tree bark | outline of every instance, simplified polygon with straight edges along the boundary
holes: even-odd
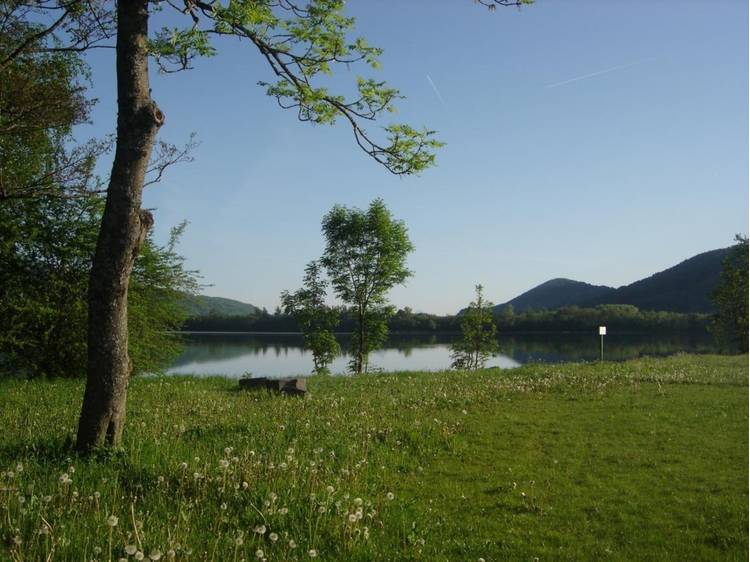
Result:
[[[104,212],[89,280],[88,343],[87,381],[78,430],[77,447],[81,453],[102,445],[118,446],[121,440],[125,416],[128,383],[132,368],[128,353],[127,301],[129,280],[134,263],[153,221],[151,214],[140,208],[144,180],[156,135],[165,118],[150,96],[147,47],[148,0],[121,0],[117,5],[118,22],[116,56],[118,107],[116,149]]]
[[[365,313],[363,305],[360,304],[358,311],[358,321],[359,325],[358,336],[359,345],[356,369],[356,374],[362,374],[365,367],[365,354],[364,350],[365,342]]]

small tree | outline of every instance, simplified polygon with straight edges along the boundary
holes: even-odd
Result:
[[[285,313],[294,315],[303,334],[304,344],[313,353],[314,370],[316,374],[328,373],[328,366],[340,352],[340,347],[332,331],[339,323],[339,312],[325,304],[327,281],[323,278],[320,264],[316,261],[312,261],[306,266],[303,287],[291,294],[287,290],[280,294]]]
[[[351,306],[356,326],[352,344],[351,372],[358,373],[367,372],[369,353],[383,343],[387,335],[387,320],[394,312],[387,302],[386,294],[395,285],[404,283],[412,274],[405,266],[406,257],[413,249],[405,224],[393,218],[381,198],[372,202],[367,211],[339,206],[335,206],[323,219],[322,228],[327,241],[324,255],[321,261],[326,268],[337,296]]]
[[[713,295],[713,301],[717,308],[712,324],[711,329],[715,336],[722,344],[735,351],[748,351],[748,237],[739,234],[735,236],[736,243],[723,262],[723,268]]]
[[[452,367],[461,370],[476,370],[484,367],[488,359],[498,351],[498,343],[496,339],[496,327],[493,320],[492,303],[483,299],[483,285],[475,285],[476,300],[471,303],[462,316],[461,320],[462,340],[454,343],[452,347]]]

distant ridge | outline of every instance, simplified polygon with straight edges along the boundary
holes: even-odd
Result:
[[[258,314],[262,311],[254,305],[231,299],[219,297],[214,297],[202,295],[185,295],[183,303],[188,317],[197,317],[213,315],[220,316],[246,316]]]
[[[507,302],[494,307],[495,312],[499,314],[507,305],[512,305],[515,312],[526,312],[532,310],[552,310],[567,306],[592,307],[602,304],[631,304],[643,310],[666,311],[688,313],[711,313],[714,309],[711,298],[722,268],[722,262],[731,248],[723,248],[699,254],[663,271],[625,286],[616,289],[605,286],[599,286],[562,278],[553,279],[535,287]]]
[[[728,254],[731,248],[723,248],[699,254],[661,272],[619,288],[605,300],[600,301],[596,304],[631,304],[643,310],[653,310],[692,313],[709,313],[714,311],[711,295],[718,281],[724,259]]]
[[[599,300],[604,298],[608,295],[615,292],[615,288],[604,286],[598,286],[578,281],[562,278],[555,278],[535,287],[506,303],[496,306],[494,310],[499,311],[509,305],[513,306],[514,312],[519,313],[535,310],[552,310],[566,306],[577,305],[583,302]]]

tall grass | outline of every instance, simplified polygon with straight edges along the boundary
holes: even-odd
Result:
[[[479,540],[459,548],[449,542],[477,528],[469,509],[439,503],[458,480],[447,473],[473,472],[476,482],[463,488],[479,498],[481,478],[510,462],[508,443],[494,445],[493,435],[480,443],[480,455],[474,447],[485,428],[501,431],[508,423],[535,425],[540,403],[567,413],[571,401],[621,401],[622,396],[666,397],[659,403],[652,403],[636,418],[660,431],[669,430],[659,418],[658,407],[690,412],[704,387],[715,389],[710,400],[728,400],[715,405],[733,420],[732,431],[747,430],[747,358],[687,357],[597,365],[540,365],[502,372],[493,370],[476,373],[407,373],[350,378],[311,378],[306,398],[237,390],[235,380],[181,377],[135,378],[131,384],[124,451],[79,458],[71,450],[83,386],[77,381],[32,382],[4,381],[0,386],[0,560],[62,560],[387,560],[526,559],[526,551]],[[747,444],[739,442],[728,450],[745,464],[727,467],[729,485],[716,493],[733,499],[725,516],[738,523],[729,540],[713,549],[731,559],[747,541],[745,513],[743,532],[740,507],[747,511]],[[506,492],[515,500],[487,517],[504,525],[483,530],[489,536],[531,517],[544,526],[545,510],[564,498],[535,492],[544,485],[540,481]],[[712,474],[695,474],[709,469],[686,464],[686,472],[674,471],[677,479],[711,478]],[[691,516],[688,503],[674,512],[700,535],[701,521]],[[622,446],[602,438],[595,446],[617,450]],[[518,447],[513,463],[531,455],[530,451]],[[709,455],[712,451],[679,450],[679,455]],[[730,400],[729,396],[744,396],[744,409]],[[628,476],[611,474],[613,487]],[[701,488],[684,494],[700,500]],[[424,482],[430,482],[436,493],[425,493]],[[718,439],[747,439],[734,433]],[[625,526],[638,527],[637,518]]]

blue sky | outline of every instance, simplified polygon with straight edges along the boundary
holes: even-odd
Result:
[[[395,120],[436,129],[446,146],[438,152],[437,166],[416,177],[394,177],[358,150],[346,125],[323,127],[299,123],[293,113],[280,110],[256,83],[272,76],[255,50],[237,40],[218,43],[219,56],[199,61],[191,72],[162,76],[152,71],[153,96],[168,116],[161,138],[180,144],[195,130],[201,143],[193,163],[172,169],[161,184],[147,188],[143,206],[155,208],[157,240],[164,240],[170,227],[184,219],[191,222],[180,247],[190,267],[201,271],[209,294],[233,298],[274,309],[281,290],[299,287],[304,265],[323,251],[320,219],[335,204],[363,207],[381,196],[396,217],[405,221],[416,249],[407,262],[415,277],[391,293],[393,304],[435,313],[453,313],[471,300],[475,283],[484,284],[488,298],[501,303],[550,278],[563,277],[612,286],[627,284],[704,251],[729,245],[735,233],[748,231],[748,71],[747,2],[728,0],[718,2],[541,0],[523,10],[499,9],[492,13],[468,0],[351,0],[347,11],[357,18],[357,32],[385,50],[382,70],[373,72],[406,94]],[[101,135],[115,128],[113,52],[100,51],[91,55],[95,98],[94,124],[80,135]],[[347,89],[358,74],[374,74],[364,68],[339,69],[332,85]]]

